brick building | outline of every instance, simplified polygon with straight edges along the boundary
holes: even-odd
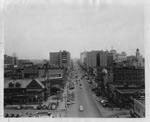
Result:
[[[139,85],[143,85],[145,84],[144,73],[144,69],[142,68],[126,67],[115,67],[111,69],[108,74],[108,82],[115,84],[119,84],[124,85],[122,84],[127,84],[131,85],[132,84]]]

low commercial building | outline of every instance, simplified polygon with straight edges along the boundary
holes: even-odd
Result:
[[[25,67],[24,65],[23,72],[23,78],[27,78],[38,77],[38,66],[34,65],[26,65]]]
[[[145,93],[145,89],[140,87],[135,86],[131,86],[117,85],[110,85],[109,88],[108,93],[108,97],[111,102],[117,105],[119,106],[117,107],[124,108],[129,108],[131,103],[131,97],[137,96],[137,92],[139,95],[143,95],[144,97]]]
[[[63,69],[57,68],[59,69],[50,69],[48,70],[47,81],[47,85],[49,90],[50,88],[50,93],[47,95],[49,96],[53,94],[54,94],[58,93],[56,92],[62,90],[64,88],[65,84],[65,70]]]

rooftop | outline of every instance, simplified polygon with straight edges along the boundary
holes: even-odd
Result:
[[[128,88],[124,89],[115,89],[122,94],[128,94],[137,93],[135,92],[145,93],[145,90],[143,89],[138,89],[140,88],[136,89],[135,88],[133,89]]]
[[[9,83],[11,83],[15,85],[17,83],[21,84],[20,85],[19,89],[20,88],[26,88],[33,80],[33,79],[15,79],[17,80],[9,79],[5,79],[4,82],[4,88],[9,88]],[[36,78],[34,79],[39,85],[43,88],[45,88],[44,84],[41,82],[45,80],[45,78]],[[15,87],[14,86],[14,88],[15,88]]]

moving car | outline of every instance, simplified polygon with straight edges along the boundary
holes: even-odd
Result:
[[[82,112],[84,109],[82,105],[80,105],[79,110]]]

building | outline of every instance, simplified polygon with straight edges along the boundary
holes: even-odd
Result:
[[[54,67],[62,67],[66,69],[69,69],[71,66],[71,60],[70,53],[64,50],[65,51],[55,52],[50,52],[50,65]]]
[[[144,118],[145,116],[145,99],[134,99],[134,105],[133,112],[134,116],[140,118]]]
[[[66,69],[70,69],[71,65],[71,60],[70,53],[66,51],[60,51],[60,66],[66,68]]]
[[[144,67],[144,61],[142,55],[140,55],[140,52],[138,48],[137,47],[136,53],[137,65],[139,67]]]
[[[109,87],[108,93],[108,97],[110,101],[111,102],[117,105],[118,107],[123,108],[129,108],[132,102],[131,97],[132,99],[135,95],[136,96],[137,93],[141,95],[145,95],[145,89],[143,89],[143,88],[132,85],[127,85],[129,86],[123,85],[115,85],[111,84]]]
[[[125,52],[120,53],[122,54],[117,54],[116,57],[115,62],[121,62],[126,61],[126,59],[127,57]]]
[[[50,52],[50,65],[53,65],[60,66],[60,53],[58,52]]]
[[[49,96],[53,94],[57,94],[57,91],[60,91],[64,88],[65,84],[65,70],[63,69],[58,68],[60,69],[50,69],[48,70],[47,79],[47,84],[46,85],[48,89],[48,91],[51,91],[48,93],[48,97]]]
[[[42,83],[43,79],[19,79],[15,80],[4,80],[4,104],[7,105],[26,105],[33,104],[31,105],[37,104],[41,104],[43,102],[45,93],[45,87]]]
[[[23,78],[33,78],[34,77],[35,78],[39,76],[38,70],[38,66],[36,65],[26,65],[25,67],[24,65],[23,72]]]
[[[97,53],[97,66],[104,67],[111,66],[113,63],[113,53],[111,53],[107,51],[101,51]]]
[[[126,61],[125,62],[127,66],[132,66],[137,67],[137,60],[136,56],[127,56]]]
[[[80,55],[80,64],[85,70],[86,66],[86,62],[85,64],[86,60],[86,53],[88,52],[85,51],[83,52],[81,52]]]
[[[81,52],[80,55],[80,59],[81,63],[84,63],[85,62],[86,54],[88,52],[85,51],[83,52]]]
[[[14,65],[13,64],[13,57],[12,56],[4,55],[4,64]]]
[[[116,60],[117,51],[113,49],[111,49],[110,52],[111,53],[113,54],[113,60]]]
[[[23,73],[23,69],[21,68],[13,68],[11,69],[4,69],[4,78],[15,79],[22,79],[24,75]]]
[[[144,73],[144,69],[142,68],[126,67],[113,67],[113,68],[109,70],[108,81],[109,82],[116,84],[122,84],[120,85],[126,84],[130,85],[133,84],[137,85],[137,86],[146,84],[145,83]]]
[[[112,66],[113,62],[114,62],[113,59],[113,53],[107,53],[107,66]]]
[[[101,51],[97,53],[97,66],[104,67],[108,66],[107,65],[107,56],[108,52],[102,51]]]
[[[140,52],[138,48],[137,47],[136,54],[135,56],[127,56],[126,61],[125,60],[126,65],[137,67],[141,67],[144,68],[145,64],[144,58],[143,58],[141,54],[140,56]]]
[[[87,52],[86,55],[86,60],[85,58],[86,62],[85,60],[86,66],[86,68],[88,72],[93,72],[92,69],[96,67],[97,67],[97,53],[100,51],[89,51],[91,52]]]
[[[18,67],[23,67],[31,62],[29,60],[19,59],[18,62]]]

